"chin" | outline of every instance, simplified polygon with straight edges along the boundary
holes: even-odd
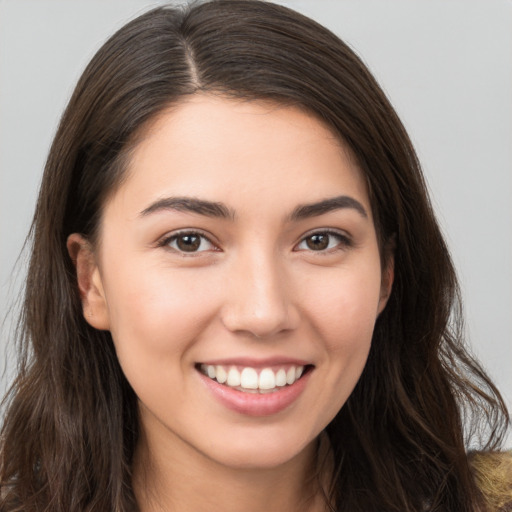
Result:
[[[316,436],[310,436],[290,435],[286,432],[278,432],[272,433],[265,429],[253,429],[255,431],[238,435],[230,435],[227,443],[215,442],[215,446],[210,446],[210,452],[209,457],[224,466],[244,470],[260,470],[278,468],[300,457],[309,457],[315,452]],[[222,449],[217,448],[222,445]]]

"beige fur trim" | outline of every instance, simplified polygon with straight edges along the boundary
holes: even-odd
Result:
[[[475,479],[485,499],[490,511],[497,512],[507,512],[512,511],[512,451],[505,452],[475,452],[470,455],[470,462],[473,469]]]

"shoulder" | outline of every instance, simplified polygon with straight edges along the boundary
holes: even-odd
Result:
[[[473,452],[469,454],[469,460],[471,465],[475,480],[483,495],[491,512],[512,512],[512,451],[505,451],[503,452]]]

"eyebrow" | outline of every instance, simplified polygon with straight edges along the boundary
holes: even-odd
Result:
[[[157,200],[139,214],[143,217],[155,212],[169,210],[194,213],[210,217],[230,219],[234,219],[235,215],[234,211],[230,209],[222,203],[209,201],[190,197],[168,197]]]
[[[308,204],[300,205],[295,208],[289,217],[289,221],[295,221],[322,215],[336,210],[349,208],[355,210],[364,218],[368,218],[368,213],[362,204],[355,199],[349,196],[343,195]]]
[[[234,211],[222,203],[205,200],[189,197],[167,197],[156,201],[142,211],[140,215],[144,217],[153,213],[161,211],[170,210],[188,212],[211,217],[235,220],[236,215]],[[322,215],[336,210],[349,208],[355,210],[364,218],[368,218],[368,213],[362,204],[355,199],[349,196],[342,195],[317,202],[297,206],[288,217],[288,221],[296,221]]]

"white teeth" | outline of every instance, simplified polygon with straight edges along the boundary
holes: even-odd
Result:
[[[216,371],[214,366],[210,365],[208,365],[207,368],[207,375],[212,379],[214,379],[216,376]]]
[[[258,375],[255,369],[251,368],[244,368],[241,374],[241,387],[248,389],[258,389],[258,385],[259,383],[258,379]]]
[[[216,376],[215,377],[218,382],[222,384],[226,382],[227,380],[227,373],[222,366],[216,366],[215,368],[216,372]]]
[[[276,380],[274,372],[270,368],[266,368],[261,371],[259,378],[259,389],[267,390],[272,389],[276,386]]]
[[[282,387],[286,385],[286,373],[284,369],[280,369],[276,374],[276,386]]]
[[[246,367],[240,372],[236,367],[232,366],[228,368],[221,365],[201,365],[200,369],[202,373],[222,384],[238,389],[241,391],[247,390],[249,392],[257,390],[261,392],[268,392],[287,385],[291,385],[302,376],[304,370],[304,366],[291,366],[287,369],[281,368],[276,371],[270,368],[263,368],[258,375],[256,368]]]
[[[231,387],[235,387],[240,386],[241,382],[241,378],[240,373],[236,368],[230,368],[227,379],[227,385]]]

